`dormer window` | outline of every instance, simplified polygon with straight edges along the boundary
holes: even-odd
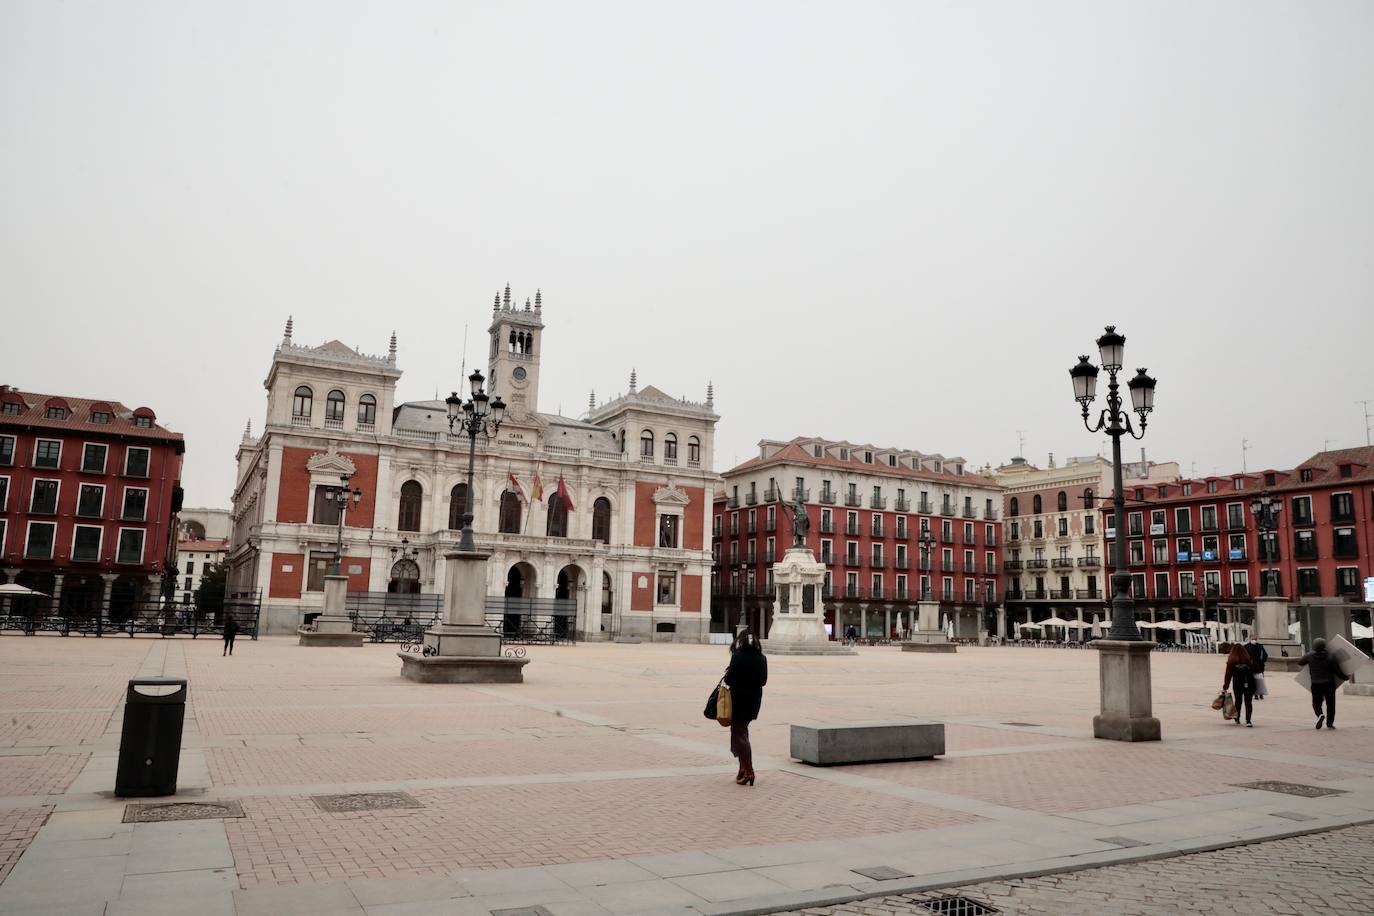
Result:
[[[1351,478],[1353,475],[1353,465],[1348,463],[1339,465],[1339,476],[1342,478]]]
[[[1217,492],[1217,482],[1213,480],[1207,481],[1206,490],[1209,493],[1213,493]]]
[[[1182,487],[1183,495],[1188,496],[1192,495],[1192,483],[1185,483]]]
[[[873,464],[873,453],[870,451],[864,451],[864,463],[869,464]]]
[[[66,418],[66,410],[59,406],[49,406],[45,412],[45,419],[52,419],[61,420]]]
[[[1301,482],[1311,482],[1313,479],[1313,473],[1311,468],[1304,468],[1299,470],[1299,477]]]
[[[1269,472],[1264,475],[1265,486],[1275,486],[1276,484],[1277,477],[1276,473]]]
[[[5,401],[0,411],[5,415],[18,415],[22,413],[24,409],[24,405],[15,401]]]
[[[95,424],[106,425],[110,423],[112,419],[111,415],[109,413],[102,411],[93,411],[89,421]]]
[[[1239,490],[1243,490],[1245,482],[1244,478],[1238,477],[1233,479],[1233,483],[1234,489]]]
[[[813,445],[813,457],[818,459],[824,457],[824,451],[823,446],[819,445]]]
[[[135,416],[133,420],[133,425],[137,428],[151,428],[153,424],[152,418],[144,416]]]
[[[849,460],[849,450],[846,448],[840,448],[840,460],[847,461]]]

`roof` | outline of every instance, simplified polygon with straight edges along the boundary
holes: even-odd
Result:
[[[1281,480],[1270,490],[1295,490],[1310,489],[1317,486],[1339,487],[1362,483],[1374,483],[1374,446],[1365,446],[1317,453],[1289,472],[1286,480]],[[1351,477],[1341,477],[1339,473],[1340,465],[1352,465]],[[1300,471],[1312,470],[1312,481],[1302,481]]]
[[[851,450],[851,458],[846,461],[828,455],[818,458],[798,444],[806,439],[799,436],[769,456],[752,458],[724,472],[723,477],[765,468],[789,465],[801,465],[820,468],[829,468],[886,476],[990,488],[999,490],[1003,487],[992,478],[977,474],[958,474],[946,471],[937,472],[906,467],[864,463]]]
[[[1262,492],[1295,492],[1328,487],[1333,488],[1374,483],[1374,447],[1366,446],[1317,453],[1291,470],[1271,469],[1164,482],[1137,482],[1127,488],[1132,490],[1144,488],[1150,503],[1179,503],[1231,497],[1248,498]],[[1352,465],[1351,477],[1340,477],[1339,468],[1347,464]],[[1312,470],[1311,480],[1302,481],[1302,470]],[[1160,497],[1157,490],[1160,485],[1168,487],[1166,496]],[[1184,484],[1191,484],[1192,493],[1185,496],[1182,489]],[[1265,485],[1266,476],[1275,475],[1274,485]],[[1244,488],[1237,489],[1234,482],[1243,478]],[[1208,492],[1208,483],[1215,483],[1215,490]],[[1105,506],[1110,509],[1110,500],[1104,499]]]
[[[19,426],[88,433],[101,433],[112,436],[177,441],[183,441],[183,434],[170,431],[156,422],[155,414],[146,407],[131,409],[117,401],[102,400],[67,396],[57,396],[9,389],[0,394],[0,402],[24,402],[26,411],[17,415],[0,413],[0,426],[15,427]],[[66,416],[61,420],[45,416],[45,406],[55,400],[68,408]],[[91,423],[90,416],[96,409],[113,413],[110,424]],[[135,415],[153,418],[152,426],[146,428],[135,426],[133,420]]]
[[[192,540],[178,539],[177,546],[178,551],[193,552],[223,552],[228,550],[228,539],[214,539]]]

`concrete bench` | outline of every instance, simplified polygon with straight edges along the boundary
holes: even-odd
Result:
[[[917,720],[865,722],[791,726],[790,751],[792,757],[812,765],[823,766],[931,758],[945,754],[945,727],[943,723]]]

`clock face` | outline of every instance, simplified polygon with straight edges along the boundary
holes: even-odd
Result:
[[[525,368],[519,366],[514,369],[512,374],[515,381],[522,382],[526,379],[527,373]]]

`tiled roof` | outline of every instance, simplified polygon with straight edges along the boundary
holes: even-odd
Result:
[[[51,395],[10,390],[0,395],[0,400],[14,402],[17,396],[26,406],[25,412],[17,415],[0,413],[0,426],[22,426],[46,429],[88,432],[104,432],[108,434],[140,438],[181,441],[184,437],[159,425],[156,421],[148,428],[136,427],[133,422],[135,411],[117,401],[113,401]],[[66,403],[68,411],[64,420],[46,417],[45,404],[55,398]],[[110,424],[97,424],[90,421],[92,410],[98,407],[102,409],[112,409],[113,416]],[[145,407],[137,409],[152,414]]]
[[[1366,446],[1317,453],[1291,470],[1272,469],[1160,483],[1150,482],[1127,487],[1128,492],[1143,487],[1148,502],[1160,504],[1235,497],[1248,498],[1261,492],[1300,491],[1324,487],[1336,487],[1374,483],[1374,447]],[[1352,464],[1351,477],[1340,477],[1340,465]],[[1303,481],[1300,471],[1312,469],[1312,480]],[[1238,477],[1245,480],[1244,488],[1238,491],[1233,483]],[[1110,494],[1105,494],[1102,502],[1105,510],[1110,511]],[[1157,490],[1160,485],[1168,487],[1168,495],[1160,498]],[[1274,485],[1265,485],[1265,477],[1272,474],[1276,477]],[[1192,494],[1183,495],[1183,484],[1191,484]],[[1215,492],[1207,492],[1208,482],[1216,482]]]
[[[1316,486],[1339,486],[1374,482],[1374,447],[1367,446],[1320,452],[1315,454],[1290,472],[1286,480],[1280,480],[1271,490],[1295,490],[1310,489]],[[1340,465],[1352,465],[1351,477],[1344,478],[1339,475]],[[1302,481],[1300,472],[1307,469],[1312,470],[1312,481]]]
[[[793,464],[894,477],[898,477],[994,489],[1003,489],[994,479],[977,474],[957,474],[945,471],[941,472],[914,469],[907,467],[865,463],[851,453],[851,458],[846,461],[828,455],[818,458],[798,444],[805,439],[797,438],[767,457],[752,458],[724,472],[724,477],[764,468]]]
[[[177,543],[177,550],[188,552],[215,552],[228,551],[228,541],[224,539],[185,540],[180,538]]]

